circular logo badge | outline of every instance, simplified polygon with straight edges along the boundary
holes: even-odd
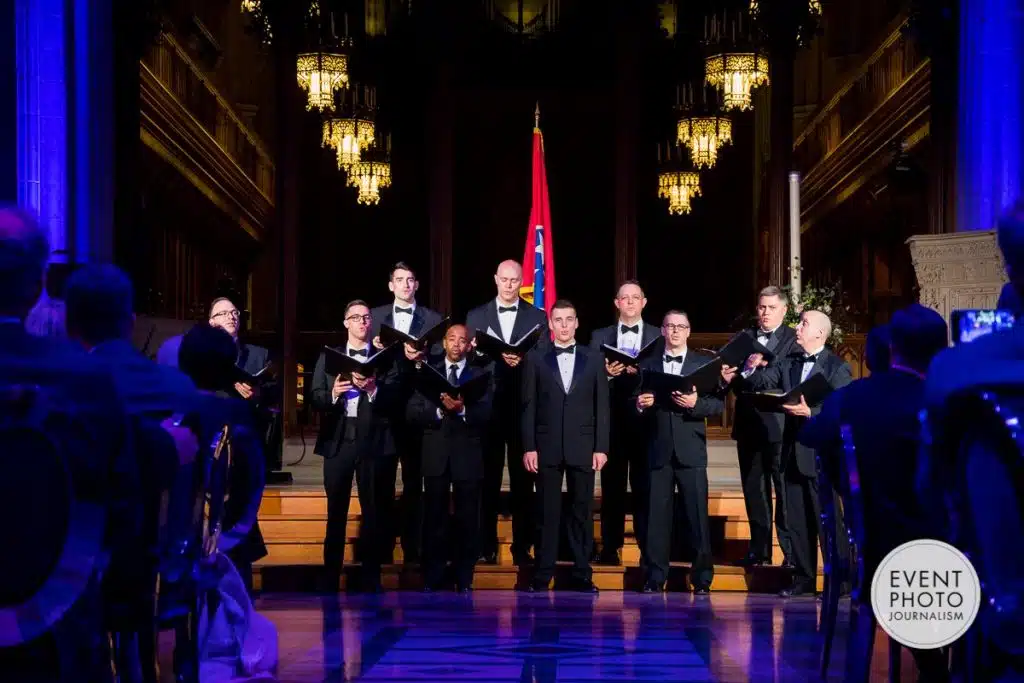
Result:
[[[908,542],[894,549],[882,560],[873,578],[871,589],[871,604],[878,623],[889,636],[904,646],[921,649],[935,649],[949,645],[965,634],[977,617],[981,600],[980,580],[976,571],[967,557],[955,547],[937,540],[924,539]]]

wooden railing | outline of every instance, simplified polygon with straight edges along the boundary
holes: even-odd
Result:
[[[297,361],[307,373],[311,373],[323,345],[337,345],[344,337],[344,333],[339,331],[299,332],[297,344]],[[865,354],[866,335],[862,334],[848,334],[835,351],[848,362],[855,379],[866,375]],[[735,400],[731,393],[722,416],[708,420],[709,437],[713,439],[729,439],[731,433]],[[702,349],[713,352],[725,345],[735,333],[704,333],[691,335],[688,346],[693,349]],[[247,336],[246,340],[273,349],[276,339],[272,333],[257,334]],[[316,415],[310,414],[310,422],[314,427],[317,423]]]
[[[853,72],[828,103],[821,107],[794,141],[794,157],[799,168],[806,173],[837,150],[842,142],[908,81],[927,61],[907,32],[907,17],[901,17],[895,21],[892,29],[874,52]]]
[[[142,63],[202,127],[222,150],[234,161],[263,197],[272,204],[274,195],[275,167],[262,142],[240,117],[172,35],[164,33],[153,45],[142,59]]]

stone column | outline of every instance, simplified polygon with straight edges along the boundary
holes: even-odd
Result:
[[[920,303],[937,311],[948,321],[950,312],[955,309],[992,308],[996,305],[1002,286],[1007,280],[1001,255],[996,244],[995,231],[967,231],[942,235],[919,235],[911,237],[908,242],[916,275],[920,288]]]
[[[15,35],[17,95],[17,197],[19,205],[35,213],[48,233],[53,261],[66,262],[70,259],[72,246],[69,242],[68,111],[70,106],[67,71],[67,14],[64,0],[15,0]]]

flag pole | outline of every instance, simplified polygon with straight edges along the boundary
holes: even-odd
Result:
[[[539,129],[539,121],[540,113],[539,106],[539,102],[540,101],[536,102],[534,115],[535,123],[535,129]]]

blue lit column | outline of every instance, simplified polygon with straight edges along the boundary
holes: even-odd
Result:
[[[1022,90],[1024,74],[1024,0],[960,0],[959,99],[958,141],[956,160],[957,189],[956,196],[956,231],[993,230],[998,217],[1005,207],[1022,197],[1022,160],[1024,137],[1022,111]]]
[[[68,124],[69,93],[66,72],[66,56],[65,7],[64,0],[15,0],[15,23],[17,100],[17,167],[18,203],[37,214],[49,233],[53,260],[62,262],[70,259],[69,231]]]
[[[17,90],[17,180],[19,204],[35,212],[49,232],[53,262],[108,262],[112,260],[113,206],[113,117],[112,0],[15,0],[15,51]]]

